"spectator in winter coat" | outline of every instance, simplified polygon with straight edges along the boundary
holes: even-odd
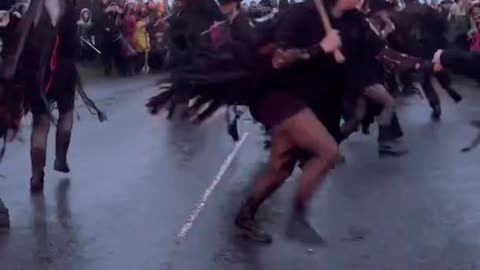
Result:
[[[471,51],[480,52],[480,30],[479,32],[480,26],[480,1],[476,1],[472,3],[472,7],[470,8],[469,13],[471,20],[472,24],[472,28],[469,33],[469,35],[471,39],[470,49]]]
[[[125,37],[131,46],[134,47],[135,45],[135,40],[136,22],[136,18],[134,14],[133,8],[127,6],[127,8],[125,9],[123,26],[124,28]]]
[[[92,14],[90,10],[86,8],[81,10],[79,19],[77,22],[78,34],[80,38],[81,50],[80,59],[92,59],[95,55],[96,52],[90,47],[95,45],[95,40],[93,32],[92,18]]]
[[[150,41],[148,33],[146,30],[146,23],[143,21],[138,21],[136,24],[136,29],[134,38],[135,40],[135,48],[137,52],[145,52],[149,51],[150,47]]]
[[[83,8],[80,13],[80,17],[77,23],[79,36],[83,38],[93,44],[95,43],[94,38],[92,34],[92,14],[90,10],[86,8]]]

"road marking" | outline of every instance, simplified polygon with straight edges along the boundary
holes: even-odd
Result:
[[[230,166],[233,160],[244,143],[249,133],[247,132],[243,134],[243,135],[240,141],[238,141],[232,151],[227,157],[217,173],[208,187],[203,194],[199,202],[197,203],[195,208],[190,215],[188,220],[182,227],[180,231],[177,235],[177,244],[186,237],[188,233],[193,226],[201,211],[207,202],[211,194],[212,194],[216,187],[222,179],[224,175]]]

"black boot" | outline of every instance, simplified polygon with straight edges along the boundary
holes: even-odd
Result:
[[[8,229],[10,226],[9,216],[9,212],[5,205],[3,203],[1,199],[0,200],[0,229]]]
[[[399,156],[404,155],[408,153],[408,149],[404,146],[402,141],[395,138],[394,133],[392,128],[389,124],[388,126],[379,126],[379,135],[378,139],[379,149],[379,154],[382,155]]]
[[[269,150],[271,147],[271,133],[272,133],[270,128],[265,127],[264,132],[264,148],[265,150]]]
[[[394,114],[392,121],[392,126],[391,124],[392,130],[392,136],[394,140],[402,138],[404,135],[403,131],[401,128],[398,118],[396,114]]]
[[[270,138],[264,138],[264,150],[269,150],[271,147],[271,142]]]
[[[273,240],[271,235],[263,231],[259,228],[255,222],[254,217],[257,208],[253,204],[252,200],[249,199],[242,205],[235,219],[235,224],[237,228],[241,230],[243,236],[248,239],[257,242],[261,244],[271,244]]]
[[[362,124],[362,133],[365,135],[370,135],[369,123],[368,125],[366,125]]]
[[[67,161],[64,159],[55,159],[54,164],[54,170],[60,172],[65,173],[69,173],[70,171]]]
[[[67,154],[70,142],[70,133],[66,134],[57,135],[56,142],[56,157],[54,163],[54,170],[59,172],[68,173],[70,172],[70,169],[68,165],[67,158]]]
[[[437,120],[439,120],[441,117],[442,112],[441,109],[441,105],[438,103],[433,103],[435,104],[430,104],[430,105],[432,109],[432,113],[431,115],[432,119]]]

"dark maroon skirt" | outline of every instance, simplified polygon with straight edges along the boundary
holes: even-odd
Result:
[[[264,96],[258,99],[250,105],[250,110],[252,115],[255,119],[263,124],[268,127],[272,127],[279,124],[288,118],[308,107],[301,99],[285,93],[272,93]]]

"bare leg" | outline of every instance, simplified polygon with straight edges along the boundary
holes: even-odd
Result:
[[[328,172],[335,164],[339,156],[339,152],[338,145],[335,140],[323,125],[310,110],[304,110],[285,121],[285,126],[286,132],[290,139],[301,150],[311,154],[310,158],[303,165],[295,198],[294,207],[295,211],[303,213],[315,190],[322,181]]]
[[[285,181],[291,174],[294,168],[296,160],[289,152],[292,148],[292,144],[284,133],[280,127],[276,127],[272,130],[271,137],[270,160],[266,174],[260,178],[259,178],[254,187],[252,193],[244,203],[240,209],[235,221],[237,227],[243,230],[246,237],[257,242],[267,244],[272,242],[272,237],[257,227],[254,221],[256,213],[261,204],[275,192]]]
[[[393,117],[395,110],[395,100],[388,92],[383,85],[379,84],[375,84],[366,88],[364,94],[368,99],[377,104],[383,106],[382,110],[380,114],[377,118],[377,122],[381,125],[389,125]]]
[[[288,235],[303,242],[319,244],[324,242],[317,232],[306,220],[306,216],[308,205],[314,193],[322,182],[329,171],[335,164],[339,157],[339,152],[338,145],[335,140],[323,125],[310,110],[305,110],[286,121],[286,126],[289,137],[297,147],[305,152],[310,154],[310,158],[302,165],[302,173],[299,178],[299,182],[295,196],[293,207],[293,214],[288,227]]]
[[[382,110],[380,114],[377,118],[377,121],[379,125],[379,153],[383,155],[383,154],[392,155],[402,155],[407,153],[408,151],[404,146],[400,144],[402,143],[394,140],[399,137],[394,135],[396,135],[398,130],[394,130],[392,123],[395,119],[395,100],[388,92],[382,84],[376,84],[366,88],[365,93],[366,97],[373,102],[382,106]],[[398,120],[395,124],[399,125]]]
[[[67,160],[67,155],[71,139],[71,134],[73,126],[74,116],[75,99],[77,75],[78,74],[75,68],[73,60],[67,58],[66,61],[62,62],[64,71],[63,74],[58,74],[58,79],[55,90],[62,94],[56,97],[56,102],[58,106],[59,116],[56,132],[55,158],[54,167],[55,170],[60,172],[67,173],[70,171]]]
[[[47,141],[50,124],[48,115],[44,113],[40,114],[33,114],[33,128],[31,136],[31,164],[32,168],[31,187],[31,192],[39,192],[43,190],[44,178],[44,169],[46,161],[46,151]]]
[[[306,109],[289,118],[273,129],[272,138],[271,154],[269,168],[266,175],[258,180],[251,195],[241,208],[236,220],[236,225],[248,233],[249,238],[263,243],[267,243],[271,242],[271,237],[253,226],[253,218],[259,206],[278,189],[291,174],[296,162],[296,155],[293,151],[300,150],[306,153],[310,154],[310,159],[305,163],[297,191],[294,206],[295,212],[303,216],[307,204],[316,188],[320,183],[325,175],[333,166],[338,159],[339,155],[337,143],[320,122],[310,109]]]
[[[67,173],[70,171],[67,160],[67,154],[70,143],[71,137],[71,133],[73,126],[73,120],[74,116],[73,113],[73,109],[65,112],[61,112],[59,118],[56,133],[56,157],[54,165],[54,169],[57,171]]]

